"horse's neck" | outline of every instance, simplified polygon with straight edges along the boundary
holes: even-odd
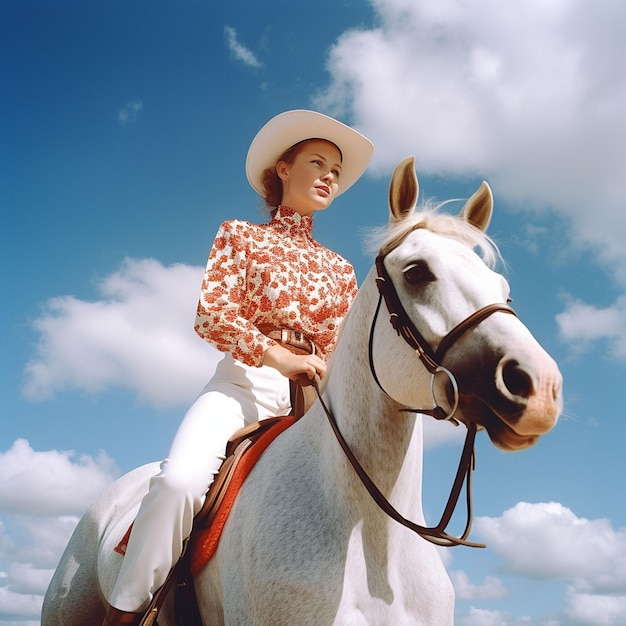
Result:
[[[368,337],[373,314],[372,295],[364,285],[345,323],[339,343],[333,355],[332,366],[325,393],[325,397],[342,433],[358,460],[384,494],[395,499],[394,494],[402,493],[402,499],[410,502],[412,507],[421,506],[422,440],[421,417],[401,411],[403,407],[385,394],[378,386],[370,370],[368,356]],[[345,466],[343,453],[336,444],[332,448],[338,456],[336,462]],[[349,475],[356,479],[356,475],[350,468]]]

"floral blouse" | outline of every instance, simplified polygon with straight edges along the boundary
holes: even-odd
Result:
[[[280,206],[269,223],[258,225],[238,220],[226,221],[220,226],[210,253],[201,289],[195,325],[196,333],[224,352],[228,352],[247,365],[261,366],[266,350],[277,343],[262,334],[257,327],[269,326],[298,330],[315,343],[321,358],[327,359],[336,344],[338,327],[345,316],[357,292],[357,283],[353,267],[342,257],[318,243],[312,236],[312,217],[301,216],[290,208]]]

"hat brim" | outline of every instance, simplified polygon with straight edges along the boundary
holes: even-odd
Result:
[[[374,147],[371,141],[354,129],[330,117],[314,111],[304,110],[291,110],[278,115],[265,124],[252,141],[246,159],[246,175],[252,187],[263,197],[265,193],[262,181],[264,170],[275,166],[280,156],[289,148],[299,142],[309,139],[322,139],[334,143],[342,153],[342,171],[339,179],[337,195],[343,193],[357,181],[369,165],[374,152]]]

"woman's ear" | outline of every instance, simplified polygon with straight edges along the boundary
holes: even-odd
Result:
[[[282,160],[277,162],[276,167],[276,172],[279,178],[284,181],[288,178],[290,168],[289,164]]]

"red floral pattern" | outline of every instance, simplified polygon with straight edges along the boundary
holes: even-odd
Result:
[[[220,350],[249,365],[260,366],[267,349],[277,343],[261,334],[257,327],[265,325],[299,330],[315,343],[324,359],[328,358],[335,345],[338,327],[345,316],[357,292],[356,277],[352,266],[343,258],[315,241],[312,236],[312,219],[281,205],[270,223],[259,225],[237,220],[226,221],[220,226],[209,257],[202,285],[195,326],[196,332]]]

